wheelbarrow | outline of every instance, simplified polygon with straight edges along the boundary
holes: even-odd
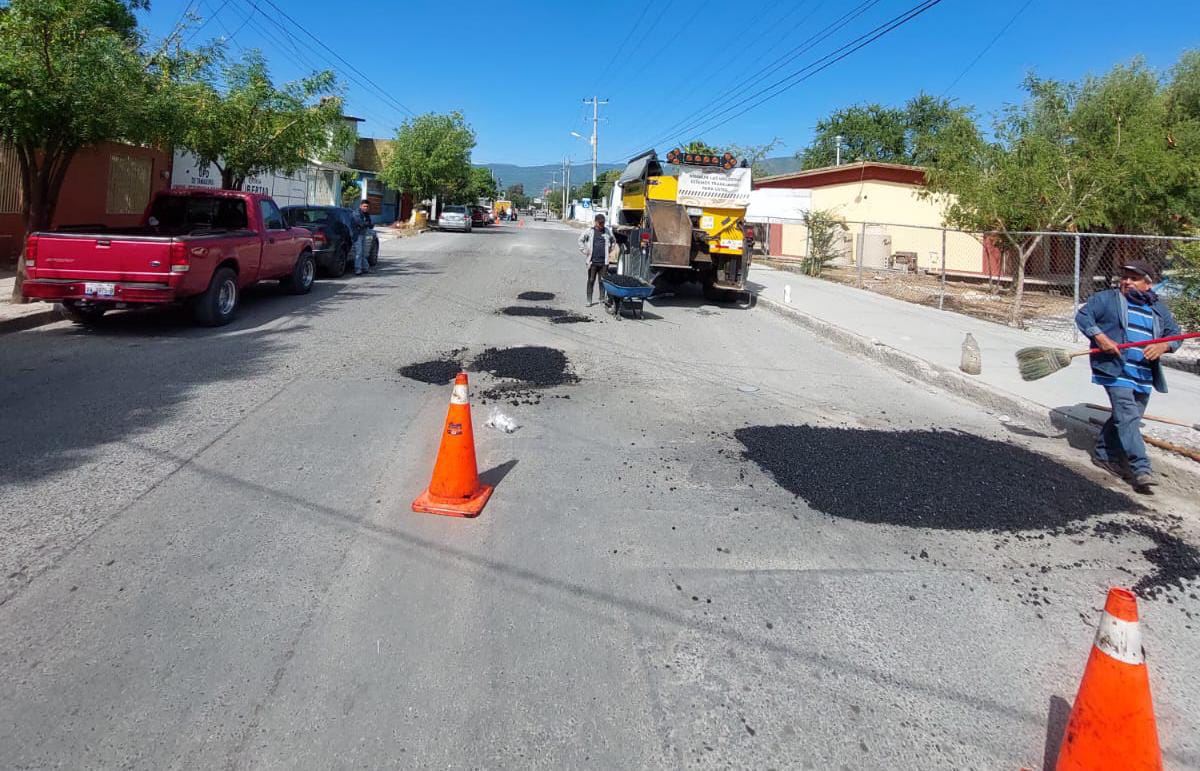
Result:
[[[610,308],[617,319],[621,319],[623,309],[628,308],[636,318],[644,318],[643,311],[644,300],[653,294],[654,289],[653,285],[642,283],[637,286],[624,286],[616,284],[605,278],[601,278],[602,284],[606,294],[605,305]]]

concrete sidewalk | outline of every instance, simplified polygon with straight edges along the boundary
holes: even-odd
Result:
[[[28,329],[62,320],[54,305],[41,302],[22,304],[15,304],[10,301],[16,277],[10,272],[0,273],[0,334]]]
[[[764,266],[753,266],[749,279],[761,302],[790,315],[819,332],[841,337],[843,343],[857,341],[861,352],[869,353],[912,375],[1001,411],[1019,412],[1026,419],[1034,418],[1056,426],[1067,416],[1083,421],[1105,414],[1084,408],[1085,403],[1107,404],[1106,395],[1099,386],[1092,385],[1086,359],[1076,360],[1068,370],[1031,383],[1021,380],[1015,357],[1017,349],[1038,344],[1074,349],[1086,347],[1086,341],[1074,345],[1010,327],[935,308],[909,303],[879,294]],[[1152,395],[1149,411],[1153,414],[1191,423],[1200,423],[1200,376],[1170,368],[1166,375],[1170,393]],[[1200,450],[1200,431],[1145,421],[1144,434]],[[969,331],[982,349],[982,373],[975,377],[959,372],[962,342]]]

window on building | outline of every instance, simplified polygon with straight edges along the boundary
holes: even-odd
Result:
[[[0,214],[13,214],[21,212],[21,184],[20,169],[15,149],[6,143],[0,143]]]
[[[112,155],[110,159],[106,210],[107,214],[141,214],[145,209],[149,201],[151,190],[152,162],[150,158]]]

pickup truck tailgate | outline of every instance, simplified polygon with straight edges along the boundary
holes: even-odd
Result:
[[[53,279],[166,283],[170,272],[171,243],[170,239],[66,234],[40,234],[37,245],[36,274],[39,279]]]

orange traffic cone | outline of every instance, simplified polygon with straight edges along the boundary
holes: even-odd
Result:
[[[1065,732],[1056,767],[1057,771],[1162,771],[1162,762],[1139,624],[1136,599],[1131,591],[1113,587],[1108,594],[1105,608]]]
[[[478,476],[469,399],[467,374],[463,372],[456,376],[445,426],[430,486],[412,504],[413,511],[425,513],[472,518],[479,515],[493,492],[493,487],[481,483]]]

